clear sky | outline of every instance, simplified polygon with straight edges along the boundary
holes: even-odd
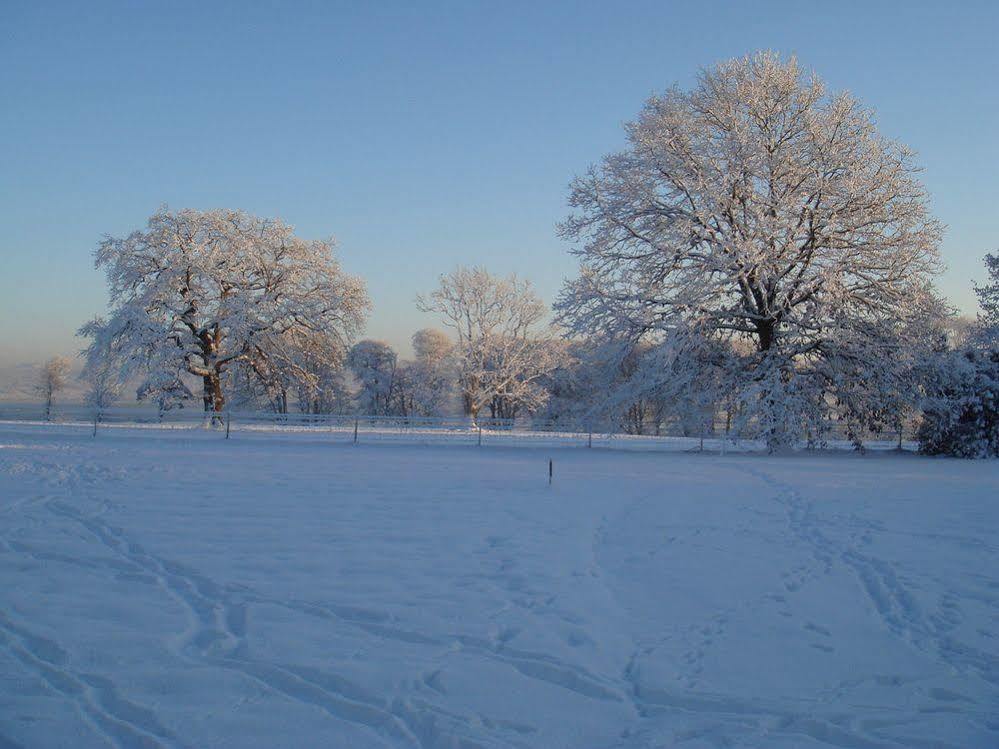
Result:
[[[410,333],[431,320],[416,311],[412,299],[459,262],[530,277],[549,302],[575,265],[553,227],[566,213],[567,185],[572,176],[623,144],[622,124],[636,115],[646,97],[676,82],[687,87],[699,67],[766,47],[797,55],[835,90],[848,89],[876,110],[882,131],[917,150],[936,215],[949,226],[942,250],[949,267],[940,287],[963,312],[974,311],[971,280],[982,276],[980,257],[999,243],[999,2],[744,2],[326,2],[43,2],[0,0],[0,319],[0,366],[79,349],[74,329],[105,307],[104,278],[93,269],[91,253],[102,234],[120,235],[140,226],[157,207],[237,207],[259,215],[282,217],[306,237],[337,236],[345,268],[366,278],[375,307],[367,333],[405,349]]]

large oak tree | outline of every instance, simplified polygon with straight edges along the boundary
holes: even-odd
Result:
[[[186,391],[188,376],[200,379],[205,411],[220,412],[226,407],[225,374],[237,366],[270,378],[276,362],[296,360],[300,340],[318,341],[337,351],[345,350],[363,323],[369,305],[363,281],[344,273],[335,257],[331,241],[296,238],[291,227],[276,219],[262,219],[234,210],[184,210],[173,212],[163,209],[151,217],[146,228],[122,238],[107,237],[95,252],[96,266],[106,271],[111,305],[109,317],[86,324],[80,331],[93,339],[87,354],[92,361],[106,359],[118,362],[122,378],[141,371],[144,378],[139,394],[166,396]]]
[[[849,397],[842,385],[875,362],[887,367],[898,352],[899,334],[936,304],[930,281],[937,268],[941,227],[931,216],[911,151],[879,133],[872,114],[846,93],[829,95],[820,79],[772,53],[761,53],[704,70],[690,92],[674,88],[649,100],[638,118],[627,126],[628,147],[574,181],[570,198],[575,211],[561,227],[582,262],[580,276],[567,284],[557,305],[561,320],[574,334],[667,342],[678,358],[700,341],[727,340],[735,353],[748,343],[754,352],[724,365],[764,420],[793,429],[796,416],[780,413],[792,399],[807,400],[818,410],[838,394]]]

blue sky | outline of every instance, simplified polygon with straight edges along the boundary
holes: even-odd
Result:
[[[882,131],[917,150],[936,215],[949,226],[942,250],[949,269],[939,285],[958,308],[974,311],[971,280],[982,276],[980,257],[999,242],[999,2],[801,2],[345,3],[41,3],[0,0],[0,315],[7,325],[0,342],[0,365],[36,360],[81,346],[72,334],[82,322],[105,308],[104,281],[92,266],[91,252],[100,237],[139,228],[157,207],[234,207],[292,222],[302,236],[337,236],[345,268],[366,278],[375,307],[367,332],[403,348],[414,330],[433,320],[417,312],[412,299],[460,261],[524,275],[550,302],[575,265],[553,227],[566,213],[567,185],[572,176],[623,144],[622,123],[636,115],[645,99],[675,82],[688,86],[699,67],[764,48],[795,54],[836,90],[848,89],[876,111]]]

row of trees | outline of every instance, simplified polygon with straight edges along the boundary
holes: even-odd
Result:
[[[317,413],[358,411],[374,415],[442,415],[459,409],[473,420],[482,414],[507,419],[538,410],[547,398],[544,380],[565,362],[566,347],[545,324],[547,309],[527,280],[493,275],[481,268],[460,268],[441,278],[439,288],[417,302],[421,309],[438,313],[451,334],[435,329],[419,330],[412,338],[414,361],[402,361],[388,343],[367,339],[354,343],[368,307],[362,282],[343,273],[332,258],[332,243],[308,244],[294,238],[286,226],[235,212],[161,211],[150,219],[148,230],[102,243],[96,262],[107,269],[115,305],[109,318],[92,320],[79,331],[90,340],[85,371],[92,403],[104,407],[117,398],[123,383],[138,378],[137,397],[157,399],[163,409],[185,404],[200,394],[204,410],[216,415],[228,406]]]
[[[218,413],[231,401],[318,412],[356,408],[374,414],[435,414],[459,409],[471,418],[533,414],[568,423],[601,423],[643,433],[677,420],[698,431],[721,416],[737,431],[756,430],[775,448],[806,436],[820,441],[832,420],[844,422],[853,435],[896,428],[924,407],[941,437],[925,432],[925,445],[949,443],[946,423],[966,423],[960,412],[983,387],[995,358],[994,328],[995,260],[990,256],[991,285],[979,289],[985,315],[975,338],[956,355],[945,331],[952,314],[934,288],[942,226],[932,217],[911,151],[877,132],[872,114],[847,94],[828,95],[820,79],[769,52],[704,70],[690,92],[675,88],[651,99],[627,131],[627,146],[572,182],[570,216],[560,227],[581,262],[579,276],[566,284],[555,305],[554,327],[546,324],[547,309],[525,280],[497,277],[480,268],[462,268],[442,277],[438,289],[416,301],[421,310],[437,314],[446,332],[425,329],[414,337],[415,360],[403,363],[386,344],[368,340],[354,343],[370,306],[362,282],[342,271],[329,241],[302,241],[285,224],[232,211],[159,211],[142,232],[102,242],[95,258],[108,275],[112,313],[87,325],[89,374],[118,382],[141,375],[140,397],[154,397],[169,405],[200,394],[206,412]]]

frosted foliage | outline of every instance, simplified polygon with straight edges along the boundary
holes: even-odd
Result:
[[[186,395],[192,378],[201,380],[205,410],[221,411],[225,406],[225,374],[242,367],[276,386],[275,371],[302,369],[302,351],[343,351],[363,323],[369,305],[363,282],[343,272],[333,253],[333,241],[303,240],[294,235],[291,227],[276,219],[261,219],[237,211],[223,210],[170,212],[164,208],[150,218],[146,229],[122,238],[106,237],[96,252],[96,265],[106,272],[112,309],[107,320],[95,320],[80,331],[93,340],[87,354],[92,361],[108,356],[120,362],[121,374],[144,373],[140,396],[154,395],[164,398]]]
[[[956,352],[944,351],[937,354],[933,362],[927,397],[923,408],[922,421],[919,433],[920,449],[927,454],[945,454],[970,458],[999,457],[999,350],[980,350],[972,348]]]
[[[362,340],[351,349],[348,358],[348,365],[357,381],[358,387],[357,401],[360,412],[364,414],[383,415],[391,413],[393,396],[396,390],[397,355],[386,342],[371,340]]]
[[[877,133],[872,115],[847,94],[828,95],[820,80],[772,53],[762,53],[704,70],[689,93],[675,88],[649,100],[637,120],[627,125],[628,147],[574,181],[570,200],[575,212],[561,225],[562,236],[576,244],[581,264],[579,277],[567,284],[556,306],[562,322],[575,334],[635,340],[645,337],[678,348],[678,364],[705,341],[725,341],[748,370],[736,392],[746,409],[768,423],[775,439],[788,430],[797,432],[824,409],[841,384],[864,363],[891,361],[897,329],[922,318],[939,304],[928,282],[938,266],[939,224],[928,214],[926,197],[909,150]]]
[[[985,339],[994,344],[999,343],[999,254],[990,253],[985,256],[984,260],[988,277],[984,284],[974,286],[981,310],[979,325]]]
[[[983,285],[976,285],[981,311],[977,325],[973,327],[964,345],[956,350],[950,350],[942,343],[924,365],[925,398],[919,436],[921,451],[932,454],[947,454],[962,457],[999,457],[999,256],[990,254],[984,257],[988,279]]]
[[[545,402],[546,393],[540,382],[560,365],[564,358],[564,344],[553,339],[543,323],[547,310],[529,282],[514,276],[498,277],[481,268],[461,268],[441,277],[438,288],[428,296],[418,298],[418,306],[424,311],[437,313],[444,324],[457,334],[457,343],[452,353],[464,412],[474,418],[486,407],[494,417],[512,418],[522,411],[534,411]]]
[[[70,360],[64,357],[58,356],[50,359],[43,364],[38,374],[38,378],[35,385],[35,390],[44,399],[47,419],[50,413],[53,401],[57,393],[66,387],[71,367]]]
[[[96,357],[94,362],[88,364],[81,375],[87,386],[84,397],[87,404],[98,409],[112,406],[120,398],[122,386],[114,361],[106,357]]]
[[[449,409],[453,395],[455,372],[455,346],[450,337],[442,331],[430,328],[426,328],[416,332],[412,338],[412,344],[416,359],[405,369],[408,379],[411,410],[418,415],[429,416],[446,413]]]

